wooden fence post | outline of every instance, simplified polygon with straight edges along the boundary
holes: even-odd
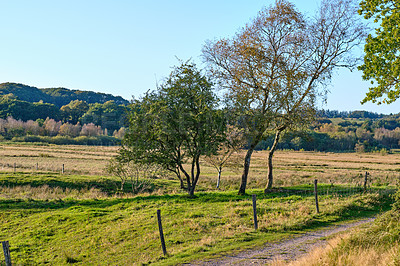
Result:
[[[38,163],[36,163],[36,171],[38,171]]]
[[[259,229],[258,228],[257,214],[256,203],[256,195],[254,194],[252,195],[253,209],[254,225],[255,230]]]
[[[158,224],[160,236],[161,243],[164,256],[168,255],[167,254],[165,243],[165,241],[162,227],[161,216],[160,210],[157,210],[157,214]]]
[[[318,193],[317,184],[318,182],[316,178],[314,181],[314,188],[315,200],[317,213],[321,212],[319,210],[318,197]]]
[[[368,177],[369,173],[367,172],[365,172],[364,187],[364,194],[366,192],[367,188]]]
[[[62,174],[64,174],[64,164],[62,164]]]
[[[12,265],[11,263],[11,259],[9,247],[9,241],[3,241],[2,244],[5,258],[5,262],[6,266],[10,266]]]

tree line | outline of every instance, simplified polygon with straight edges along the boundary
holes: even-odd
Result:
[[[107,128],[102,128],[91,123],[81,125],[79,122],[76,124],[72,124],[68,122],[64,123],[55,120],[51,118],[23,121],[9,117],[6,119],[0,119],[0,140],[9,140],[19,142],[41,142],[59,144],[95,145],[114,145],[119,144],[125,133],[125,128],[123,127],[110,133],[108,132]]]
[[[315,151],[330,152],[376,152],[380,151],[388,153],[392,149],[400,149],[400,119],[395,116],[388,116],[388,117],[374,120],[370,119],[344,119],[340,122],[334,123],[329,119],[325,118],[318,121],[305,130],[299,131],[286,132],[283,136],[278,146],[279,149]],[[259,143],[256,149],[261,150],[268,149],[273,143],[273,136],[270,136]]]
[[[0,96],[0,118],[5,119],[11,117],[17,120],[26,121],[31,120],[36,121],[38,118],[44,120],[48,118],[65,123],[75,124],[79,123],[82,125],[91,123],[97,126],[99,126],[111,133],[121,128],[126,126],[126,118],[127,106],[122,104],[118,105],[115,101],[108,101],[104,103],[96,103],[88,104],[87,102],[79,100],[74,100],[58,108],[52,104],[40,102],[35,102],[33,103],[21,100],[12,94]]]

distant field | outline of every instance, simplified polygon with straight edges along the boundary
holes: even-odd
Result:
[[[400,153],[389,154],[373,153],[333,153],[289,151],[276,151],[274,159],[275,186],[295,185],[311,183],[315,178],[324,183],[340,184],[344,183],[361,184],[366,171],[370,172],[371,183],[378,185],[397,185],[400,177]],[[0,172],[12,172],[15,163],[17,172],[39,173],[44,172],[60,172],[64,163],[66,174],[99,175],[105,175],[105,166],[111,157],[117,155],[118,146],[94,146],[52,145],[40,145],[5,143],[0,143]],[[249,178],[249,188],[260,188],[266,185],[267,165],[267,151],[258,151],[253,154]],[[235,168],[227,167],[223,169],[221,187],[223,191],[237,188],[241,175],[241,164]],[[205,189],[214,189],[216,182],[217,170],[203,162],[202,167],[202,172],[199,185]],[[244,151],[233,156],[244,158]],[[38,164],[38,170],[35,169]]]
[[[116,154],[118,147],[114,146],[104,146],[100,147],[96,146],[53,145],[37,145],[6,143],[0,143],[0,171],[12,172],[15,162],[18,172],[36,172],[36,164],[38,164],[38,172],[60,172],[62,168],[62,164],[64,164],[66,173],[97,175],[103,175],[105,165],[110,158]]]
[[[335,153],[313,152],[287,151],[276,151],[274,158],[274,177],[276,186],[285,186],[312,183],[314,179],[318,179],[318,181],[324,183],[343,184],[347,183],[354,184],[361,184],[364,179],[364,175],[367,170],[370,174],[370,184],[378,185],[398,185],[400,174],[400,154],[395,154],[367,153],[363,154],[355,153]],[[249,188],[259,188],[266,185],[267,167],[267,151],[261,151],[253,153],[249,178]],[[223,174],[222,186],[230,189],[237,188],[241,173],[240,168],[235,172],[231,169],[227,169]],[[206,185],[214,184],[216,173],[212,168],[206,168],[204,172],[205,177],[200,180],[200,184]],[[244,156],[244,153],[235,156]]]
[[[259,245],[308,230],[314,230],[331,224],[374,215],[390,208],[391,198],[388,194],[387,185],[396,185],[400,172],[400,154],[367,154],[345,153],[341,154],[285,151],[277,151],[275,158],[275,184],[295,192],[279,192],[268,194],[262,192],[266,182],[266,152],[254,152],[249,181],[249,194],[257,193],[259,231],[253,229],[251,195],[240,196],[236,195],[241,174],[240,169],[228,168],[223,171],[221,190],[217,191],[215,187],[217,173],[212,167],[204,165],[196,198],[188,198],[185,192],[179,189],[179,183],[173,176],[152,180],[148,190],[140,195],[133,195],[127,185],[124,193],[118,192],[119,179],[105,174],[104,167],[109,159],[117,153],[117,147],[34,145],[0,143],[0,240],[10,240],[13,263],[20,265],[36,265],[40,264],[63,265],[137,265],[151,263],[171,265],[214,256]],[[161,209],[168,254],[164,259],[160,247],[156,217],[156,209]],[[320,195],[320,214],[316,214],[311,184],[317,178],[324,193]],[[365,171],[370,172],[372,179],[370,193],[363,194],[357,185],[361,184]],[[61,165],[65,163],[65,174],[61,174]],[[244,153],[234,155],[242,157]],[[14,162],[17,167],[14,174]]]

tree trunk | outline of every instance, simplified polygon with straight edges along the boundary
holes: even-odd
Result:
[[[250,164],[252,154],[256,145],[251,145],[249,149],[246,154],[244,162],[244,167],[242,176],[241,181],[241,186],[240,186],[238,194],[240,195],[244,195],[245,193],[247,183],[248,175]]]
[[[190,198],[194,197],[195,185],[193,185],[188,189],[188,193]]]
[[[194,193],[200,174],[200,165],[199,161],[200,159],[200,155],[197,155],[194,159],[193,157],[191,172],[191,177],[183,168],[181,164],[180,167],[180,168],[183,173],[184,171],[184,173],[187,178],[188,191],[189,197],[194,197]]]
[[[266,189],[267,190],[272,188],[273,184],[273,168],[272,159],[275,151],[279,142],[281,131],[282,133],[283,129],[278,129],[276,132],[274,142],[269,152],[268,157],[268,183]]]
[[[186,179],[187,187],[188,194],[190,195],[191,193],[192,188],[193,184],[192,184],[190,176],[185,170],[181,164],[179,164],[180,173],[181,171],[184,175]],[[193,191],[192,193],[194,193],[194,188]]]
[[[179,178],[180,182],[180,188],[184,190],[186,189],[185,184],[184,186],[184,182],[182,178]]]
[[[219,189],[220,185],[220,182],[222,169],[221,165],[218,169],[218,175],[217,184],[216,188]]]
[[[186,189],[185,184],[184,186],[184,181],[180,174],[179,168],[177,168],[177,172],[176,173],[178,178],[180,182],[180,185],[181,189]]]

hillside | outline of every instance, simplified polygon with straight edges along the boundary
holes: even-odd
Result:
[[[55,105],[59,108],[62,106],[67,104],[74,100],[80,100],[85,101],[90,104],[91,103],[104,103],[111,100],[115,101],[116,104],[128,104],[128,101],[119,96],[114,96],[110,94],[101,93],[90,91],[71,90],[66,88],[47,88],[41,89],[34,87],[22,84],[14,83],[0,83],[0,95],[13,94],[21,100],[33,103],[33,102],[37,102],[42,101],[45,103],[50,103]]]

